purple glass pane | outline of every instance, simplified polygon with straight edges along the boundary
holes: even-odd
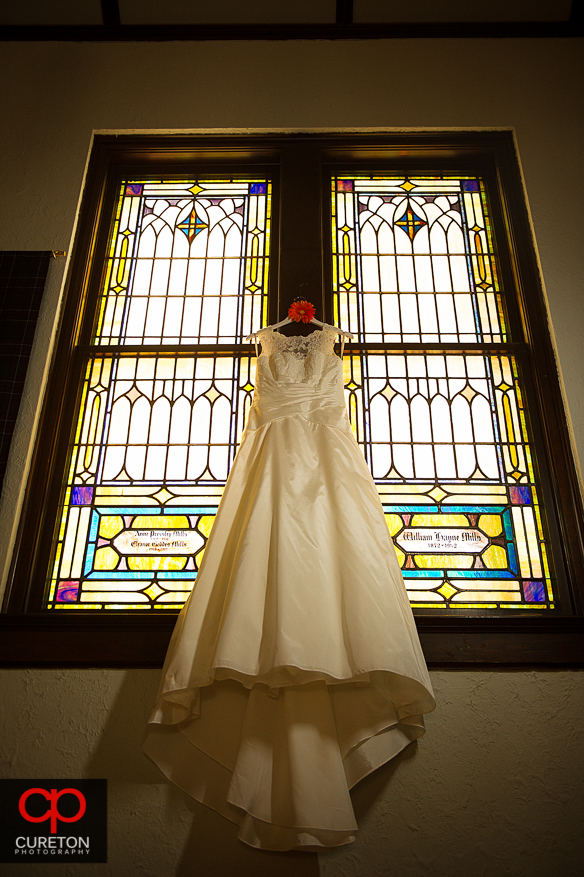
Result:
[[[142,194],[143,188],[143,184],[126,184],[125,194],[131,196],[138,196]]]
[[[266,194],[266,183],[252,183],[250,186],[250,194]]]
[[[352,192],[354,188],[354,184],[352,180],[337,180],[337,191],[344,192]]]
[[[539,581],[524,581],[524,588],[525,600],[528,602],[545,602],[545,591],[543,582]]]
[[[59,584],[56,599],[57,602],[66,603],[76,602],[79,589],[79,581],[64,581]]]
[[[78,506],[91,504],[93,499],[93,487],[83,486],[75,486],[72,488],[71,499],[71,504]]]
[[[479,192],[478,182],[475,180],[462,180],[462,190],[465,192]]]
[[[513,485],[509,487],[511,503],[515,505],[524,504],[531,504],[531,496],[529,487],[524,485]]]

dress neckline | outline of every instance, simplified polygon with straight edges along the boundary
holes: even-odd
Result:
[[[308,335],[297,335],[289,336],[267,327],[259,332],[258,335],[264,334],[275,341],[278,346],[284,346],[308,351],[323,344],[325,339],[330,339],[331,334],[335,334],[334,327],[325,324],[321,330],[316,330]]]

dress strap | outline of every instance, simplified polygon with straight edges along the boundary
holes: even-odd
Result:
[[[247,336],[245,340],[248,342],[252,340],[253,339],[255,346],[256,358],[259,358],[258,337],[258,332],[254,332]]]

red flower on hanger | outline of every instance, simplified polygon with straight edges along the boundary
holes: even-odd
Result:
[[[292,321],[308,323],[315,317],[315,307],[310,303],[304,300],[293,302],[289,309],[288,314],[289,317]]]

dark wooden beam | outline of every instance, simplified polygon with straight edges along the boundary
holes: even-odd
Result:
[[[113,27],[120,26],[121,23],[118,0],[101,0],[102,16],[104,26]]]
[[[572,0],[569,22],[574,27],[579,29],[581,34],[584,29],[584,0]]]
[[[353,0],[336,0],[336,23],[342,25],[349,25],[353,23]]]
[[[577,10],[569,21],[533,22],[443,22],[435,23],[295,24],[273,25],[269,24],[187,25],[128,25],[80,26],[9,25],[0,27],[0,41],[150,41],[270,40],[275,41],[298,40],[343,40],[453,38],[471,39],[538,38],[572,38],[584,36],[584,25],[581,12]]]
[[[45,615],[23,616],[0,615],[0,667],[161,667],[176,620],[176,615],[166,614],[152,618],[113,613],[108,616],[85,618],[66,616]],[[417,617],[416,622],[425,658],[430,667],[489,669],[493,668],[542,669],[579,668],[584,666],[584,618],[564,617],[529,618],[527,630],[525,618],[473,618],[469,625],[469,618],[437,617]]]

